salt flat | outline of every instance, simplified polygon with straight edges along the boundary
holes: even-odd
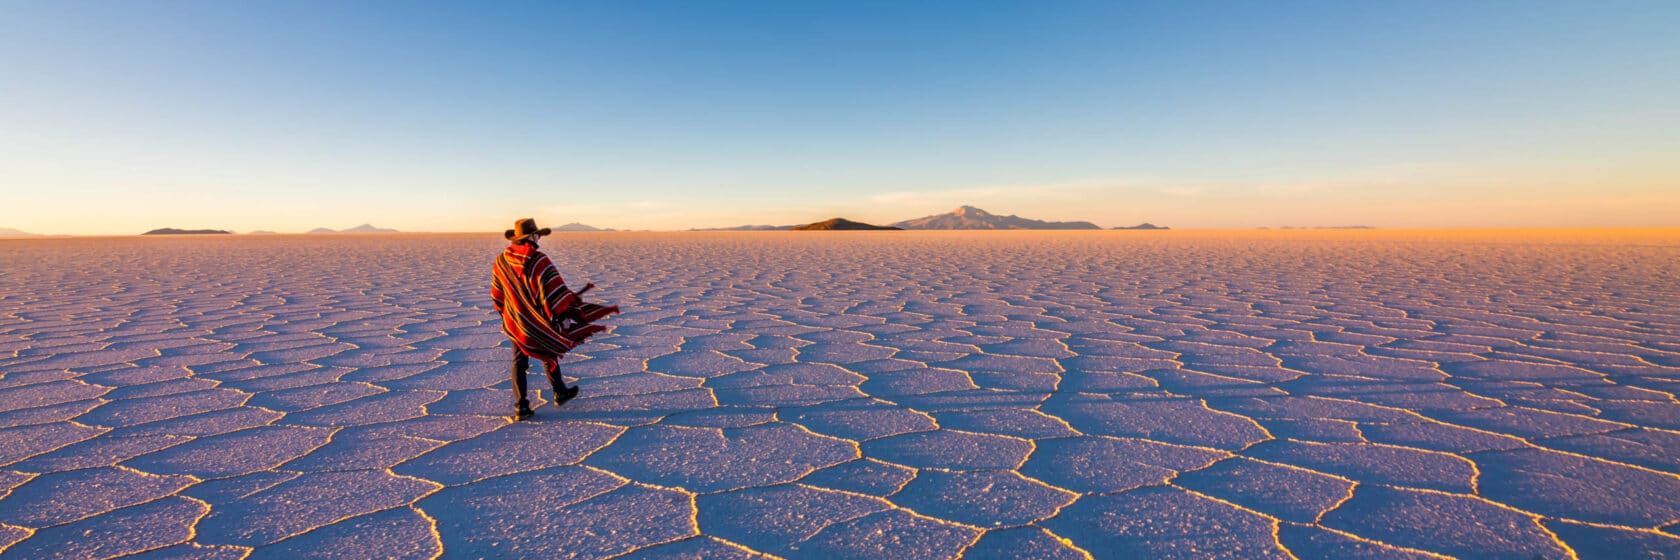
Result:
[[[625,310],[562,367],[583,389],[578,400],[511,424],[507,347],[488,299],[489,266],[503,243],[494,235],[285,236],[0,240],[0,548],[6,558],[472,557],[1309,558],[1414,557],[1528,558],[1680,556],[1680,230],[1546,231],[632,233],[555,235],[544,244],[568,279]]]

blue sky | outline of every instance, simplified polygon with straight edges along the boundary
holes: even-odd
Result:
[[[365,223],[416,231],[494,231],[521,216],[618,228],[658,229],[808,222],[835,216],[886,223],[941,212],[962,204],[1043,219],[1081,219],[1112,227],[1150,221],[1187,229],[1366,224],[1385,227],[1680,226],[1680,2],[592,2],[0,2],[0,226],[40,233],[132,233],[162,226],[294,231]]]

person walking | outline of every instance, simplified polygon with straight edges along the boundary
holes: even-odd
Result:
[[[553,402],[558,407],[577,395],[579,387],[565,385],[558,367],[559,359],[589,337],[607,329],[594,321],[619,311],[618,307],[583,302],[579,297],[594,286],[590,284],[575,292],[569,289],[549,257],[539,250],[538,240],[552,232],[549,228],[539,228],[532,218],[516,220],[514,229],[506,230],[504,236],[511,242],[494,263],[491,296],[496,309],[502,318],[502,330],[513,343],[512,379],[516,404],[513,419],[522,420],[533,415],[526,396],[526,375],[532,358],[541,362],[555,395]]]

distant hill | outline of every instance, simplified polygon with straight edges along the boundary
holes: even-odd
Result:
[[[598,228],[589,225],[573,222],[561,226],[550,228],[554,231],[579,232],[589,232],[616,231],[610,228],[606,229]]]
[[[276,234],[276,232],[264,230],[257,230],[253,231],[247,232],[247,234],[256,235],[271,235]]]
[[[148,231],[141,235],[198,235],[221,234],[231,234],[231,232],[224,230],[205,229],[187,230],[172,228],[161,228]]]
[[[329,228],[315,228],[306,233],[317,234],[340,233],[398,233],[398,230],[382,228],[376,227],[370,224],[365,224],[344,230],[333,230]]]
[[[899,228],[915,230],[1000,230],[1015,229],[1038,230],[1097,230],[1102,229],[1091,222],[1052,222],[1018,217],[1014,215],[998,216],[971,206],[962,206],[950,213],[930,216],[898,222],[891,225]]]
[[[725,228],[694,228],[689,231],[777,231],[790,230],[803,226],[793,225],[780,226],[764,225],[745,225]]]
[[[1158,226],[1148,222],[1133,226],[1123,226],[1111,228],[1117,230],[1167,230],[1171,228],[1164,226]]]
[[[792,230],[806,231],[827,230],[899,230],[904,228],[885,226],[880,226],[853,221],[842,218],[834,218],[828,220],[790,228]]]
[[[35,234],[12,228],[0,228],[0,237],[27,237],[38,236]]]

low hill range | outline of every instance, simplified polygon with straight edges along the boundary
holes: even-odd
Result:
[[[191,230],[166,227],[152,230],[146,232],[140,235],[222,235],[231,234],[232,232],[224,230],[210,229],[195,229]]]
[[[899,227],[873,225],[849,220],[842,218],[835,218],[801,226],[795,226],[788,229],[799,231],[840,230],[899,230],[904,229]]]
[[[0,237],[35,237],[39,235],[12,228],[6,228],[0,227]]]
[[[689,231],[777,231],[790,230],[804,226],[796,225],[777,226],[769,225],[745,225],[740,226],[721,228],[694,228]]]
[[[898,222],[890,225],[898,228],[910,230],[1007,230],[1011,229],[1028,230],[1098,230],[1103,229],[1090,222],[1083,221],[1067,222],[1052,222],[1019,217],[1014,215],[999,216],[978,208],[964,205],[949,213],[930,216]]]
[[[966,205],[945,214],[937,214],[887,225],[872,225],[845,219],[835,219],[803,225],[739,225],[735,227],[713,227],[709,229],[693,229],[697,232],[762,232],[766,230],[888,229],[951,230],[994,229],[1100,230],[1099,225],[1088,222],[1050,222],[1046,220],[1024,219],[1018,215],[998,215]],[[1115,229],[1169,229],[1163,225],[1139,224]]]
[[[1172,228],[1161,226],[1146,222],[1141,224],[1133,226],[1122,226],[1111,228],[1115,230],[1168,230]]]
[[[315,234],[348,233],[400,233],[396,229],[381,228],[368,224],[362,224],[362,225],[342,230],[333,230],[329,228],[315,228],[306,233]]]
[[[575,222],[551,228],[552,231],[563,232],[611,232],[617,230],[610,228],[599,228],[585,224]]]

